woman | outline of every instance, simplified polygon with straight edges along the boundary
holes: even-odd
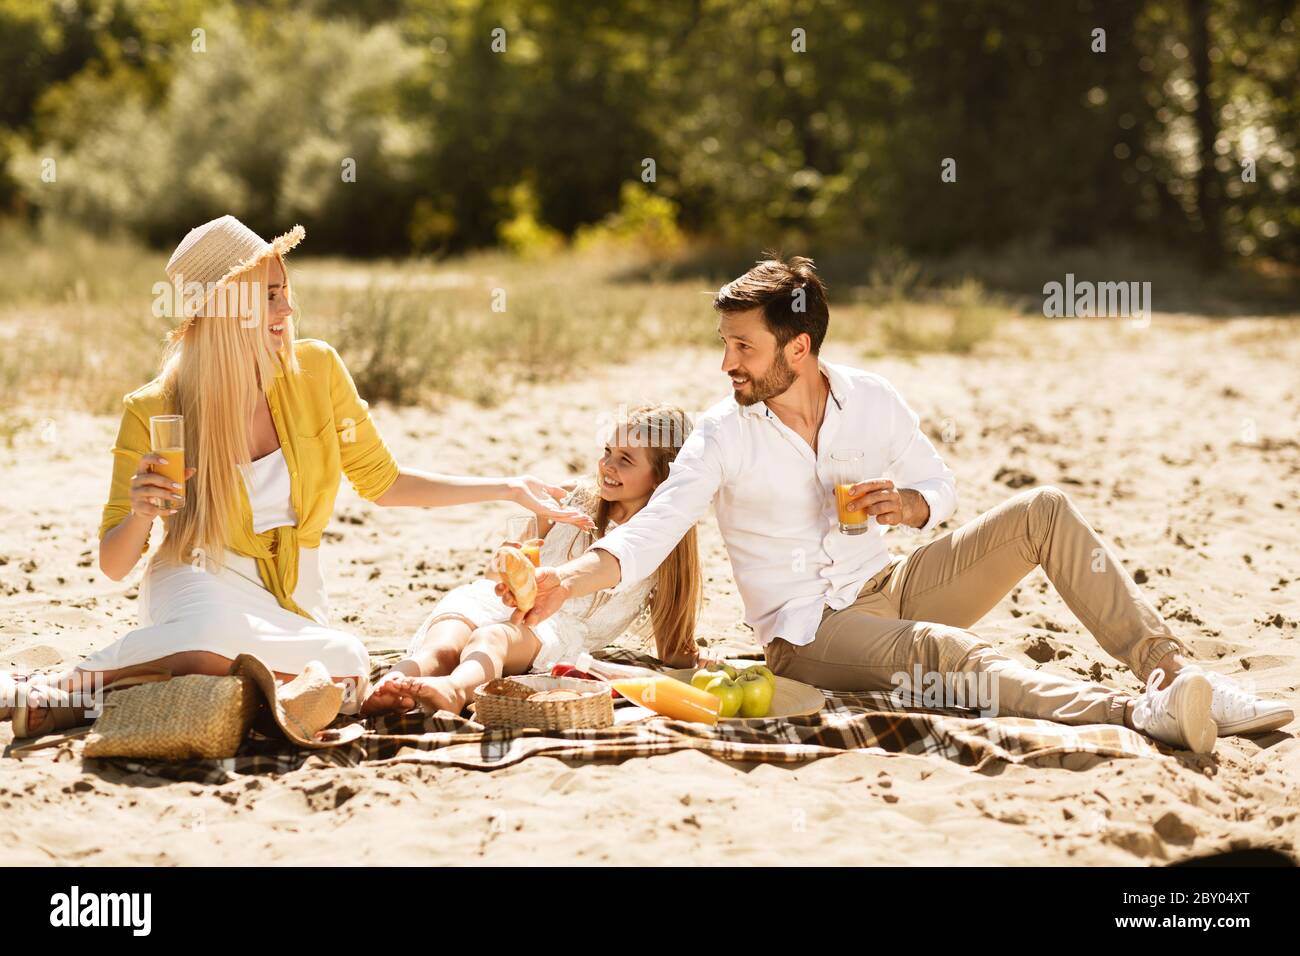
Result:
[[[435,605],[411,641],[407,657],[382,677],[361,707],[364,714],[407,709],[416,704],[429,711],[447,710],[457,714],[475,698],[474,687],[497,676],[548,671],[555,663],[574,661],[579,653],[605,648],[639,618],[648,619],[659,659],[673,667],[694,667],[700,662],[694,632],[703,593],[696,530],[691,527],[652,575],[627,592],[616,595],[601,593],[576,599],[535,628],[510,622],[514,609],[501,601],[491,580],[482,579],[454,588]],[[593,517],[595,530],[586,532],[564,524],[549,526],[539,517],[540,563],[551,567],[576,557],[613,527],[631,520],[668,476],[671,465],[693,426],[683,410],[671,404],[637,406],[614,429],[595,468],[593,480],[575,490],[568,500]]]
[[[174,252],[165,270],[175,289],[183,291],[182,322],[169,334],[160,375],[128,396],[115,445],[112,484],[100,527],[100,568],[113,580],[123,580],[147,550],[154,518],[163,519],[164,539],[144,572],[140,627],[59,675],[5,675],[16,736],[35,736],[85,721],[85,709],[69,692],[143,674],[224,674],[238,653],[256,653],[280,678],[291,678],[316,659],[347,689],[343,712],[355,712],[366,690],[370,661],[358,637],[331,627],[317,551],[343,474],[361,496],[381,506],[442,506],[494,500],[513,501],[547,519],[590,527],[589,516],[555,502],[566,490],[530,477],[462,479],[399,467],[373,423],[338,352],[322,340],[294,338],[294,304],[282,257],[305,237],[301,225],[268,243],[231,215],[193,229]],[[152,469],[164,460],[150,448],[150,417],[165,414],[184,415],[185,490]]]

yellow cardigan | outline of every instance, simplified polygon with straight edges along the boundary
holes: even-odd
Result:
[[[231,550],[255,559],[262,582],[284,608],[311,618],[292,598],[297,583],[299,547],[317,547],[333,510],[341,475],[345,473],[358,495],[372,501],[381,497],[399,477],[399,466],[368,415],[368,403],[359,397],[352,378],[335,349],[319,339],[297,339],[293,345],[302,371],[290,375],[278,359],[276,376],[266,396],[290,475],[291,501],[298,518],[298,526],[283,526],[254,534],[252,510],[243,481],[239,482],[240,501],[228,524]],[[100,539],[130,514],[129,484],[143,454],[150,450],[149,418],[154,415],[175,413],[165,406],[160,378],[124,396],[124,410],[115,445],[112,484],[99,531]],[[149,549],[148,536],[141,554]]]

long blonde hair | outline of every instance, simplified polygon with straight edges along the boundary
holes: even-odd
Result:
[[[692,526],[658,567],[651,595],[649,621],[658,657],[665,661],[696,654],[695,627],[702,604],[703,589],[696,528]],[[666,403],[641,405],[629,411],[626,422],[620,424],[648,451],[656,489],[668,476],[671,464],[694,426],[682,408]],[[583,543],[583,550],[607,532],[612,503],[600,497],[592,485],[579,486],[572,499],[573,504],[588,511],[596,525],[594,532],[581,532],[574,541]],[[609,598],[609,592],[601,591],[595,596],[587,612],[588,617]]]
[[[248,465],[250,425],[261,392],[271,388],[279,359],[266,340],[268,258],[195,304],[195,308],[169,337],[159,376],[169,409],[184,416],[185,463],[197,470],[188,483],[185,506],[165,521],[165,536],[157,555],[181,562],[203,562],[220,570],[231,530],[226,524],[240,497],[238,465]],[[294,325],[292,316],[286,320],[282,349],[287,375],[300,371],[294,349]],[[285,293],[291,308],[294,304],[282,256],[277,258],[285,272]]]

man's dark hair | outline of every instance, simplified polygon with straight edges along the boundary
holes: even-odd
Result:
[[[723,286],[714,297],[713,308],[722,313],[743,312],[761,308],[767,325],[781,348],[800,333],[809,334],[812,354],[818,354],[827,331],[829,316],[825,287],[816,272],[813,261],[809,258],[796,256],[784,262],[778,253],[763,252],[766,257],[745,274]]]

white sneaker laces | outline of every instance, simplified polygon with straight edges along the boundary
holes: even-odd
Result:
[[[1162,697],[1169,688],[1160,689],[1158,685],[1165,675],[1163,668],[1156,668],[1148,676],[1144,693],[1136,699],[1133,713],[1134,723],[1142,727],[1149,727],[1163,702]]]

